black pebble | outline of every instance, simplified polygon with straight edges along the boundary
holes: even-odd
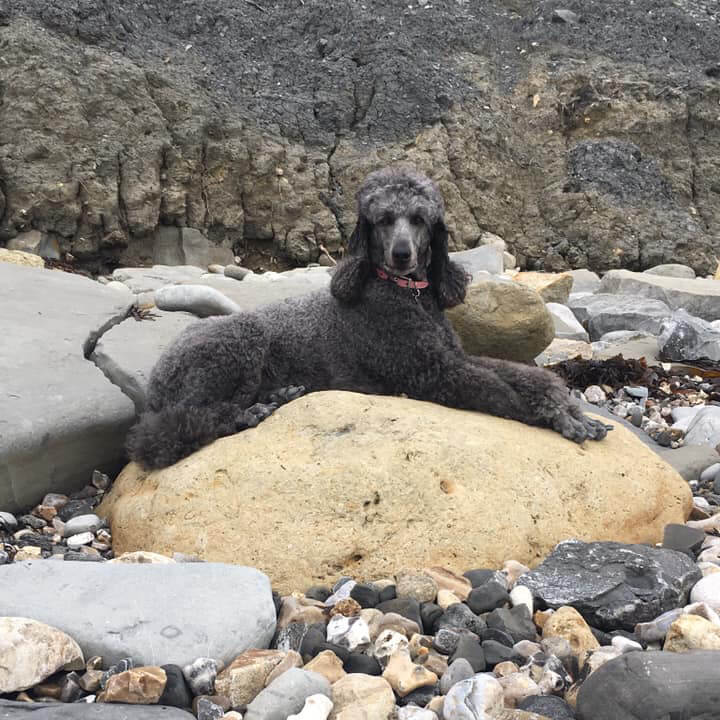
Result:
[[[466,601],[467,605],[474,613],[478,614],[492,611],[497,608],[503,607],[509,603],[509,595],[505,586],[495,580],[490,580],[484,584],[475,588],[470,592]]]
[[[495,627],[507,633],[513,638],[514,642],[519,642],[522,640],[528,640],[535,641],[536,637],[536,629],[531,617],[529,609],[524,605],[518,605],[510,610],[503,608],[499,608],[492,611],[487,617],[487,623],[488,627]]]
[[[476,569],[465,572],[464,575],[470,582],[473,588],[479,587],[487,582],[495,576],[496,571],[488,569]]]
[[[420,605],[420,613],[422,621],[422,631],[428,635],[435,635],[437,628],[437,623],[439,619],[443,614],[444,610],[434,603],[430,602],[425,602]]]
[[[170,706],[181,708],[187,708],[191,706],[192,700],[192,695],[183,676],[182,670],[178,665],[169,664],[161,666],[165,672],[167,677],[167,681],[163,693],[158,702],[159,705]]]
[[[93,505],[86,500],[69,500],[63,507],[58,510],[58,518],[64,522],[78,515],[89,514],[93,512]]]
[[[314,626],[310,626],[304,636],[301,643],[300,653],[305,661],[307,662],[321,651],[326,642],[325,632]]]
[[[601,646],[607,646],[611,645],[612,639],[611,635],[597,628],[590,626],[590,629],[592,633]]]
[[[562,698],[554,696],[529,696],[519,701],[516,708],[528,712],[532,712],[545,717],[549,720],[575,720],[575,715],[571,707]]]
[[[324,602],[332,594],[332,590],[326,586],[312,586],[306,590],[305,595],[308,598],[316,600],[320,602]]]
[[[486,623],[480,618],[472,612],[468,606],[462,603],[455,603],[447,608],[436,623],[438,630],[445,627],[453,629],[465,629],[469,630],[477,635],[486,627]]]
[[[500,662],[509,661],[516,663],[519,666],[524,664],[524,659],[510,647],[494,640],[487,640],[482,643],[482,647],[488,668],[492,668]]]
[[[382,669],[376,658],[360,653],[349,653],[343,664],[343,667],[346,673],[359,673],[378,676],[382,674]]]
[[[468,661],[476,673],[484,672],[486,668],[486,661],[483,649],[475,637],[464,635],[460,637],[456,648],[449,661],[450,664],[458,659],[462,658]]]
[[[349,656],[350,652],[347,648],[333,643],[325,642],[318,652],[326,650],[330,650],[344,663]]]
[[[379,602],[384,602],[395,599],[397,597],[396,592],[396,585],[389,585],[379,590]]]
[[[696,556],[705,538],[705,533],[703,530],[694,528],[679,524],[669,524],[665,526],[662,547],[679,551],[684,553],[694,559]]]
[[[416,705],[421,708],[425,707],[435,696],[440,694],[439,684],[436,683],[434,686],[427,686],[419,688],[411,692],[407,695],[401,698],[397,698],[397,704],[402,707],[409,705]]]
[[[421,616],[419,603],[416,599],[409,597],[403,597],[385,601],[378,604],[375,608],[384,613],[394,612],[404,617],[417,623],[419,629],[422,629],[423,625]]]
[[[511,647],[515,644],[512,637],[507,633],[495,627],[489,627],[484,629],[480,632],[478,637],[481,642],[492,640],[500,643],[508,647]]]
[[[362,608],[375,608],[380,601],[380,593],[375,586],[365,583],[357,583],[350,592],[350,597],[358,602]]]

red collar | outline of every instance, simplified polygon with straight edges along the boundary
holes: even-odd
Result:
[[[380,268],[375,268],[376,273],[379,278],[393,282],[400,287],[420,290],[429,287],[429,282],[425,280],[423,281],[416,281],[410,278],[401,277],[390,275]]]

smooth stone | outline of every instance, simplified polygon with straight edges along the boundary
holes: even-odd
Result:
[[[217,676],[218,665],[215,659],[204,657],[200,657],[185,665],[182,669],[183,675],[193,695],[197,696],[214,694],[215,689],[215,681]]]
[[[224,268],[224,272],[225,276],[241,281],[250,275],[254,274],[253,271],[243,267],[234,265],[229,265]]]
[[[77,534],[71,536],[66,539],[66,543],[68,548],[76,550],[84,546],[91,544],[95,539],[93,533],[89,532],[85,532]]]
[[[472,588],[470,581],[465,577],[457,574],[443,567],[433,566],[434,567],[425,568],[423,572],[434,580],[439,590],[451,591],[459,600],[464,601],[467,597]]]
[[[665,611],[684,603],[688,592],[702,575],[689,557],[674,550],[610,542],[595,542],[587,543],[577,540],[569,540],[560,543],[538,567],[522,576],[519,582],[525,585],[550,608],[557,608],[567,605],[575,607],[590,625],[609,630],[623,627],[630,630],[638,623],[650,621]],[[642,583],[638,585],[637,576],[642,573]]]
[[[399,599],[411,598],[420,603],[435,601],[438,591],[438,587],[435,581],[429,576],[423,573],[410,571],[400,571],[395,578],[396,594]]]
[[[0,585],[0,615],[20,615],[48,623],[66,632],[76,640],[87,656],[101,655],[108,665],[130,656],[139,665],[174,663],[183,666],[193,661],[201,647],[210,648],[217,659],[226,664],[250,647],[268,647],[275,630],[275,611],[268,578],[253,568],[212,563],[159,564],[67,563],[26,561],[2,567],[3,581]],[[183,603],[158,603],[159,590],[167,597],[183,598]],[[126,628],[138,628],[133,633]]]
[[[487,244],[468,250],[451,253],[451,259],[465,267],[470,274],[474,276],[480,271],[485,271],[495,275],[501,275],[504,269],[503,249],[498,245]]]
[[[443,674],[440,680],[440,689],[442,694],[446,695],[453,686],[457,683],[471,678],[475,675],[475,671],[473,667],[467,659],[461,657],[453,661],[449,664],[447,672]]]
[[[332,697],[334,704],[334,718],[354,720],[373,719],[383,720],[390,718],[395,708],[395,696],[389,683],[384,678],[361,674],[349,674],[335,683],[332,688]]]
[[[13,514],[4,511],[0,511],[0,530],[4,530],[8,532],[14,532],[18,526],[18,522],[16,518]]]
[[[442,617],[443,613],[447,608],[442,608],[438,605],[434,603],[423,603],[420,608],[420,611],[422,623],[422,628],[427,635],[435,635],[438,620]]]
[[[446,720],[488,720],[495,717],[504,707],[502,684],[490,674],[478,674],[470,678],[456,683],[445,696],[443,707],[443,715]]]
[[[105,526],[105,522],[96,515],[91,513],[75,516],[66,521],[64,528],[63,535],[67,538],[71,536],[88,532],[93,533]]]
[[[720,650],[720,627],[697,615],[685,614],[675,620],[670,627],[666,636],[663,650],[673,652],[685,652],[693,650]]]
[[[329,650],[323,650],[304,666],[305,670],[312,671],[324,676],[331,685],[338,680],[345,676],[346,672],[344,668],[342,660],[333,652]]]
[[[567,273],[573,278],[573,284],[571,289],[571,293],[594,293],[599,289],[601,280],[597,274],[587,269],[579,269],[575,270],[571,270]]]
[[[709,482],[715,479],[716,475],[720,472],[720,462],[715,462],[710,465],[701,472],[699,479],[701,483]],[[675,419],[675,409],[673,412],[673,419]],[[701,409],[701,405],[697,410]]]
[[[319,694],[332,698],[331,684],[320,674],[297,668],[292,668],[278,677],[257,695],[248,706],[243,720],[286,720],[289,715],[300,712],[303,708],[308,697]]]
[[[477,635],[486,627],[486,622],[472,612],[472,611],[466,604],[454,604],[447,608],[437,622],[438,629],[444,628],[448,628],[456,630],[469,630]]]
[[[327,626],[327,630],[326,639],[328,643],[334,643],[351,651],[364,648],[370,645],[371,640],[369,627],[366,621],[358,616],[350,617],[346,617],[342,615],[335,615],[330,620]]]
[[[396,613],[412,621],[417,624],[418,628],[422,628],[422,618],[420,612],[420,606],[418,602],[415,598],[407,597],[403,598],[397,597],[397,598],[379,603],[375,608],[384,614]]]
[[[227,315],[240,312],[241,308],[217,289],[203,285],[169,285],[157,289],[154,294],[155,305],[161,310],[170,311],[181,311],[190,313],[201,318],[223,315]]]
[[[41,622],[24,617],[0,616],[0,694],[13,693],[31,688],[62,669],[78,669],[84,667],[83,653],[77,642],[69,635],[56,628]],[[3,573],[7,572],[8,568],[4,568]]]
[[[690,444],[696,444],[707,445],[713,448],[717,447],[720,442],[720,407],[708,405],[704,407],[693,417],[688,426],[685,436],[685,441]]]
[[[510,600],[507,588],[502,584],[494,580],[490,580],[485,584],[475,588],[470,592],[466,601],[468,606],[473,613],[478,614],[488,612],[508,604]]]
[[[720,613],[720,573],[714,573],[701,578],[694,586],[690,594],[690,602],[695,603],[705,603],[716,612]]]
[[[190,707],[192,700],[192,696],[183,674],[182,668],[176,665],[170,664],[166,664],[161,667],[166,675],[166,684],[162,695],[158,701],[160,705],[182,708],[186,708]]]
[[[326,720],[333,708],[333,703],[331,699],[325,695],[321,694],[314,694],[305,699],[305,703],[300,713],[289,715],[287,720]]]
[[[498,608],[489,613],[486,620],[489,627],[499,629],[511,636],[514,642],[518,642],[522,640],[527,640],[534,641],[537,635],[534,623],[530,614],[526,606],[519,605],[509,610],[505,608]]]
[[[392,656],[398,652],[402,652],[409,655],[409,642],[405,635],[392,630],[385,630],[378,635],[375,641],[372,653],[381,666],[385,667]]]
[[[460,659],[466,660],[471,666],[475,673],[484,672],[486,668],[486,661],[483,649],[478,641],[474,636],[462,635],[459,640],[455,650],[450,658],[450,663],[453,663]]]
[[[397,720],[437,720],[438,717],[436,713],[429,709],[417,707],[418,706],[406,706],[398,709],[397,716]]]
[[[577,696],[577,720],[656,720],[673,717],[694,718],[712,718],[717,716],[717,688],[720,684],[720,665],[717,652],[703,651],[680,653],[648,651],[626,653],[603,664],[584,681]]]
[[[373,657],[360,653],[350,653],[343,664],[343,668],[347,674],[361,674],[373,676],[378,676],[382,674],[382,668],[378,661]]]
[[[487,640],[482,642],[482,648],[486,664],[490,669],[503,662],[508,662],[521,663],[523,658],[516,653],[514,649],[504,644],[494,640]]]
[[[374,608],[380,603],[380,593],[376,587],[371,584],[362,583],[358,583],[351,589],[350,597],[358,602],[362,608]]]
[[[520,605],[524,605],[528,610],[531,616],[532,616],[534,609],[534,600],[531,591],[525,586],[516,584],[510,592],[510,602],[513,607]]]
[[[101,701],[111,703],[150,704],[156,704],[162,696],[167,682],[167,677],[164,670],[160,667],[149,666],[132,668],[109,677],[100,696]]]
[[[497,571],[488,569],[476,569],[465,572],[463,575],[471,584],[472,588],[476,588],[486,583],[498,575]]]

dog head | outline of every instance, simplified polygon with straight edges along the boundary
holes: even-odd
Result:
[[[441,309],[460,304],[464,299],[467,280],[464,270],[450,260],[448,253],[448,234],[444,219],[444,203],[436,184],[425,176],[411,169],[399,167],[379,170],[368,175],[357,193],[358,209],[357,223],[349,241],[349,256],[339,264],[334,274],[331,289],[335,297],[344,302],[354,302],[359,299],[364,285],[374,268],[381,269],[390,275],[428,281]]]

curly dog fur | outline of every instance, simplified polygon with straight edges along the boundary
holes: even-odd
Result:
[[[379,394],[401,395],[454,407],[484,412],[550,428],[577,442],[605,437],[607,427],[583,415],[560,380],[547,370],[466,354],[443,311],[464,301],[468,278],[462,268],[450,260],[442,197],[434,182],[410,169],[390,168],[369,174],[358,193],[358,221],[349,243],[349,255],[336,266],[330,289],[242,313],[199,321],[186,329],[162,355],[150,376],[147,409],[130,433],[127,444],[130,457],[147,468],[166,467],[216,439],[256,425],[280,405],[306,392],[337,389]]]

